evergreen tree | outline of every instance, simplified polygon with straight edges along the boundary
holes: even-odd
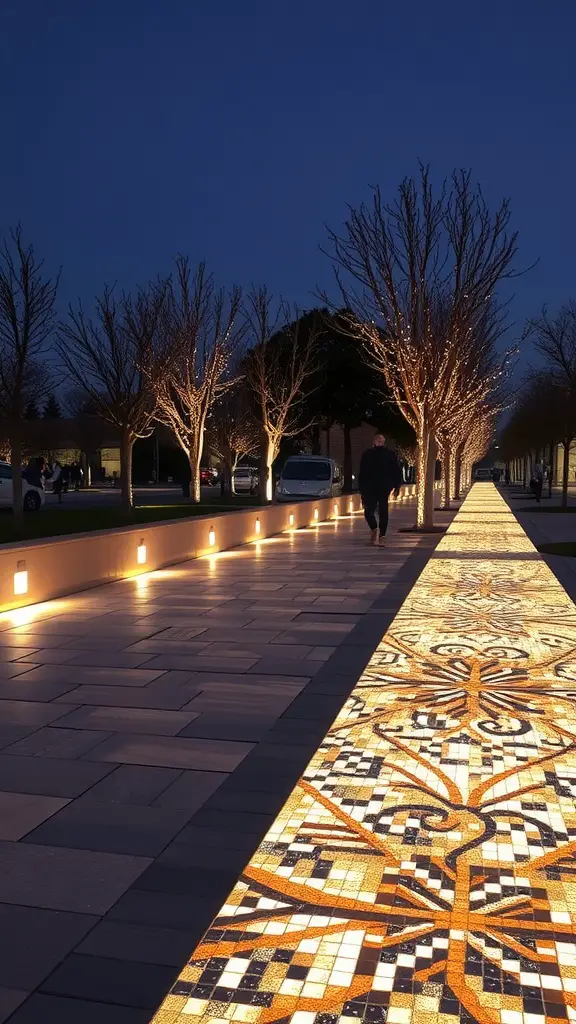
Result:
[[[24,415],[25,419],[30,420],[36,420],[40,418],[40,414],[35,400],[33,399],[28,402],[26,407]]]
[[[52,392],[48,398],[43,413],[43,419],[56,419],[61,418],[62,415],[60,406],[54,394]]]

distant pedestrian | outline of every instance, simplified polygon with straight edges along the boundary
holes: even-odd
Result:
[[[537,502],[540,503],[542,494],[544,475],[542,464],[538,462],[533,466],[532,478],[530,482],[530,487],[533,492]]]
[[[79,492],[82,481],[82,471],[80,465],[77,463],[73,463],[70,470],[70,481],[73,486],[75,491]]]
[[[58,498],[58,503],[62,503],[63,482],[62,471],[62,466],[57,460],[54,464],[51,475],[52,491]]]
[[[390,493],[394,491],[396,498],[399,494],[402,478],[401,468],[397,457],[386,445],[385,437],[381,434],[374,436],[373,447],[364,452],[361,459],[359,475],[359,486],[365,517],[371,531],[371,544],[376,547],[382,544],[387,530],[389,514],[388,506]]]

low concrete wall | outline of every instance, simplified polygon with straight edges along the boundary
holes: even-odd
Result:
[[[198,516],[152,524],[40,540],[22,544],[0,546],[0,612],[53,599],[104,583],[169,566],[183,561],[263,539],[290,529],[297,529],[333,518],[359,512],[362,508],[359,495],[287,504],[280,504],[232,512],[218,516]],[[412,498],[415,491],[414,485],[405,485],[400,500]]]

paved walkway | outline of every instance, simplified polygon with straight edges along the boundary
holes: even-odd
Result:
[[[306,1024],[434,1024],[542,1024],[576,1018],[576,733],[574,713],[576,670],[576,609],[492,484],[475,485],[334,723],[154,1019],[155,1024],[224,1024],[228,1021]]]
[[[405,502],[394,509],[390,545],[378,552],[366,547],[367,529],[359,516],[98,589],[46,605],[5,615],[0,618],[0,927],[3,939],[0,963],[0,1021],[27,1024],[146,1024],[285,800],[348,695],[439,538],[397,533],[395,527],[412,521],[414,511]]]

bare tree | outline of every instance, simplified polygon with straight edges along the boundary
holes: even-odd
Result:
[[[191,478],[191,495],[194,502],[200,502],[200,465],[204,447],[206,425],[211,410],[224,393],[233,385],[234,379],[227,373],[231,360],[241,342],[245,328],[239,317],[242,296],[239,287],[233,287],[228,293],[215,287],[214,280],[202,262],[193,273],[187,256],[176,259],[175,280],[170,283],[165,320],[165,340],[162,358],[164,369],[155,379],[159,419],[169,426],[189,462]]]
[[[97,299],[94,318],[87,316],[81,304],[69,309],[68,320],[59,324],[57,349],[68,378],[78,388],[101,417],[118,428],[121,436],[121,484],[122,506],[129,517],[133,506],[132,479],[132,458],[134,442],[139,438],[150,436],[156,405],[153,383],[160,369],[155,359],[166,294],[166,284],[158,282],[136,292],[135,296],[123,295],[117,302],[113,289],[107,287]]]
[[[321,323],[308,325],[303,329],[298,317],[281,299],[277,300],[263,287],[252,290],[248,297],[246,311],[251,347],[247,353],[245,370],[247,382],[255,394],[261,436],[260,479],[260,495],[263,501],[273,501],[273,464],[279,453],[282,438],[297,436],[312,425],[302,421],[304,402],[314,389],[314,377],[318,369],[318,339],[322,331]]]
[[[525,333],[532,340],[535,347],[545,359],[545,374],[547,391],[555,397],[547,418],[548,428],[554,430],[563,447],[563,471],[561,507],[568,507],[569,457],[572,442],[576,432],[576,302],[572,299],[551,317],[544,306],[540,316],[529,321]],[[543,386],[541,370],[535,375],[537,385]]]
[[[223,464],[223,493],[233,493],[233,485],[234,473],[240,460],[245,457],[258,454],[260,437],[259,426],[253,411],[251,397],[243,379],[239,381],[225,393],[215,406],[209,419],[207,432],[209,450]]]
[[[416,433],[418,445],[417,478],[418,484],[417,529],[433,526],[433,463],[436,459],[437,437],[469,404],[463,367],[471,361],[471,345],[490,305],[500,334],[504,326],[501,307],[494,303],[493,292],[499,282],[512,274],[511,266],[517,247],[517,235],[508,231],[510,214],[507,200],[492,215],[479,189],[472,186],[469,172],[459,171],[435,193],[427,169],[421,166],[419,180],[404,179],[393,204],[385,205],[379,189],[374,189],[371,205],[350,208],[343,235],[329,231],[330,251],[346,306],[353,311],[351,329],[364,342],[370,361],[379,369],[400,409]]]
[[[45,395],[50,385],[48,373],[41,361],[46,342],[54,329],[55,321],[55,301],[59,278],[52,279],[43,276],[43,261],[37,259],[33,247],[24,243],[20,227],[16,227],[4,242],[0,250],[0,402],[2,414],[9,423],[10,456],[13,479],[13,510],[16,518],[21,519],[23,510],[21,468],[23,448],[22,420],[26,406],[33,398],[37,402]]]

